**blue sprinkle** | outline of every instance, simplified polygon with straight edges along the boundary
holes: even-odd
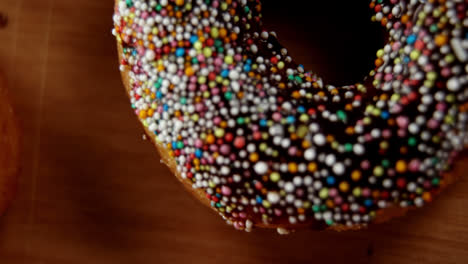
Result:
[[[295,117],[293,116],[289,116],[287,117],[287,121],[290,125],[291,124],[295,123]]]
[[[256,200],[258,204],[260,204],[264,201],[263,200],[260,196],[256,196]]]
[[[371,199],[368,199],[364,201],[364,205],[367,207],[368,207],[372,206],[373,202]]]
[[[305,111],[305,107],[303,106],[299,106],[297,109],[298,112],[300,113],[304,113]]]
[[[408,35],[407,42],[409,44],[414,44],[417,38],[418,37],[414,34],[413,34],[409,36]]]
[[[221,75],[223,78],[227,78],[229,75],[229,70],[225,69],[221,72]]]
[[[157,91],[156,95],[157,99],[161,99],[163,96],[161,91]]]
[[[198,149],[196,149],[195,154],[195,155],[197,158],[201,158],[203,154],[202,150]]]
[[[334,185],[336,182],[335,178],[332,176],[328,176],[326,180],[328,185]]]
[[[250,64],[248,65],[252,64],[252,60],[251,59],[247,59],[246,62],[246,64]]]
[[[173,141],[175,142],[172,142],[172,149],[177,149],[177,142]]]
[[[169,107],[167,104],[164,104],[163,109],[164,111],[168,111]]]
[[[176,55],[177,57],[181,57],[184,56],[185,52],[185,49],[183,48],[178,48],[176,51]]]
[[[193,35],[190,39],[190,43],[193,44],[198,41],[198,37],[194,35],[194,37]]]
[[[252,67],[248,64],[247,63],[244,67],[244,71],[246,72],[250,72],[251,68]]]
[[[265,119],[261,119],[260,122],[260,126],[264,127],[267,126],[267,120]]]
[[[404,60],[404,64],[405,62],[406,64],[410,62],[411,60],[409,56],[405,56],[403,60]]]
[[[388,111],[384,111],[381,113],[381,117],[386,120],[387,119],[391,116],[390,115]]]

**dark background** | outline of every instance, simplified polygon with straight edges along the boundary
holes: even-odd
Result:
[[[303,64],[306,68],[315,72],[322,76],[326,82],[336,85],[354,84],[363,80],[373,68],[377,50],[384,45],[384,28],[377,22],[371,22],[372,11],[369,7],[369,1],[354,1],[350,0],[320,1],[276,0],[263,1],[264,19],[266,28],[277,32],[279,40],[289,51],[298,63]]]

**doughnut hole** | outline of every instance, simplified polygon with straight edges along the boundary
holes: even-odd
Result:
[[[289,53],[297,63],[305,65],[306,70],[310,70],[320,75],[326,83],[339,86],[352,84],[363,81],[364,79],[374,67],[374,61],[376,57],[376,51],[384,45],[385,37],[384,28],[378,23],[371,22],[372,11],[369,7],[370,1],[306,1],[292,0],[287,1],[281,0],[268,0],[263,2],[264,27],[268,30],[276,32],[281,43],[288,49]]]

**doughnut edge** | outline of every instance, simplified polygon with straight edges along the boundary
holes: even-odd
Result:
[[[0,97],[4,102],[8,115],[6,119],[6,123],[9,131],[7,134],[9,140],[7,144],[10,148],[12,158],[8,160],[11,162],[7,172],[3,176],[7,177],[4,179],[0,179],[1,188],[0,190],[1,194],[0,205],[0,216],[5,215],[12,203],[18,191],[18,180],[21,169],[21,148],[22,144],[20,139],[21,137],[20,126],[15,112],[12,107],[10,97],[8,93],[6,80],[2,72],[0,72]]]

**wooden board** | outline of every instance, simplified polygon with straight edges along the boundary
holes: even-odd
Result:
[[[272,231],[256,230],[250,234],[236,231],[185,192],[177,181],[160,162],[151,144],[142,140],[142,131],[130,108],[119,77],[114,40],[110,32],[113,0],[0,0],[0,11],[9,16],[9,27],[0,30],[0,67],[6,72],[10,90],[24,131],[23,143],[22,171],[18,196],[6,216],[0,219],[0,263],[14,264],[111,263],[296,263],[382,263],[468,263],[468,180],[465,176],[432,204],[403,218],[362,231],[337,233],[306,231],[282,238]],[[468,170],[467,159],[463,159],[457,168],[457,173],[464,174]]]

